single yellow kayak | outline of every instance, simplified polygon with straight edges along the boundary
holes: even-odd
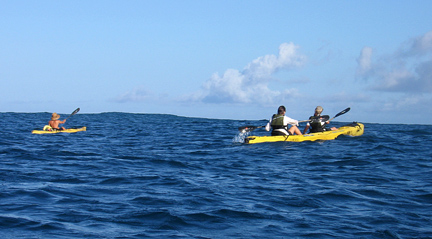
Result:
[[[86,131],[86,127],[83,127],[74,129],[56,130],[51,131],[47,130],[34,130],[33,129],[32,134],[47,134],[64,133],[73,133],[82,131]]]
[[[342,135],[357,136],[361,136],[364,132],[364,125],[360,123],[354,122],[353,123],[345,126],[340,127],[338,130],[321,132],[302,135],[273,136],[250,136],[245,139],[245,143],[249,144],[271,142],[284,142],[282,141],[293,142],[313,141],[322,140],[333,140],[339,136]]]

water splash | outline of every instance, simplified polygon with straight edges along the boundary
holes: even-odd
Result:
[[[244,143],[245,138],[249,136],[250,134],[250,132],[241,131],[237,133],[232,140],[233,143]]]

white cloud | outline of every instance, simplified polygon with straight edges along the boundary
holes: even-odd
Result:
[[[116,97],[113,101],[120,103],[131,102],[137,102],[144,101],[149,99],[153,96],[151,92],[146,89],[142,86],[139,86]]]
[[[389,56],[383,56],[372,62],[372,50],[368,47],[364,47],[358,59],[357,75],[366,80],[371,80],[369,88],[370,90],[397,92],[414,93],[432,93],[432,31],[431,31],[422,36],[411,39],[402,45],[400,49]]]
[[[373,54],[372,48],[368,47],[364,47],[361,52],[360,56],[357,60],[358,64],[358,68],[357,73],[361,75],[365,74],[366,73],[371,69],[372,62],[372,52]]]
[[[234,69],[227,69],[223,75],[216,73],[211,76],[211,78],[204,83],[201,90],[185,98],[192,100],[213,103],[249,103],[256,102],[261,104],[272,103],[276,98],[280,99],[281,97],[288,98],[298,93],[295,89],[271,90],[268,85],[272,80],[272,75],[279,70],[286,70],[302,66],[306,62],[306,57],[297,52],[299,46],[289,43],[284,43],[279,46],[279,55],[268,55],[257,58],[250,63],[241,71]]]
[[[408,57],[409,56],[421,56],[432,53],[432,31],[428,31],[425,35],[411,39],[404,44],[401,48],[400,53],[400,55]]]

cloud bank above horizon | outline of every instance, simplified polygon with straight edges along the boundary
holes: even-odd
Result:
[[[228,69],[221,75],[214,73],[208,80],[204,82],[200,90],[187,95],[179,96],[180,101],[185,102],[220,103],[238,103],[243,104],[254,103],[265,104],[272,103],[275,98],[289,98],[297,95],[298,90],[294,88],[279,90],[271,90],[268,83],[277,80],[272,77],[277,71],[295,69],[301,67],[305,64],[307,57],[297,52],[299,47],[291,42],[289,43],[282,43],[279,47],[279,52],[278,56],[271,54],[259,57],[246,65],[243,70],[232,69]],[[116,97],[113,101],[120,103],[143,101],[148,100],[153,94],[144,88],[144,86],[139,86]]]
[[[279,53],[277,56],[272,54],[259,57],[248,64],[240,71],[236,69],[228,69],[221,75],[214,73],[202,86],[200,90],[190,95],[183,98],[183,100],[189,101],[209,103],[235,103],[246,104],[250,103],[267,104],[273,103],[275,98],[288,98],[297,95],[297,89],[291,88],[292,89],[274,90],[270,89],[269,83],[275,80],[273,77],[274,73],[283,70],[288,70],[298,68],[305,64],[307,57],[298,52],[299,46],[291,42],[289,43],[282,43],[279,47]]]
[[[358,64],[356,77],[366,84],[365,90],[371,94],[378,91],[380,95],[373,98],[380,111],[389,112],[406,112],[407,115],[419,112],[427,113],[428,112],[432,113],[432,108],[423,106],[429,105],[432,100],[432,30],[421,36],[412,38],[401,44],[399,48],[390,54],[379,56],[374,56],[374,52],[372,48],[367,46],[363,48],[359,57],[357,60]]]
[[[368,46],[363,47],[358,58],[351,63],[358,68],[352,74],[352,78],[344,82],[348,86],[359,80],[362,87],[353,92],[337,89],[327,92],[326,101],[341,102],[355,102],[359,104],[374,102],[380,102],[375,105],[383,105],[382,110],[406,109],[423,104],[432,99],[432,30],[421,36],[410,39],[400,44],[399,48],[390,53],[383,55],[377,55],[372,47]],[[164,95],[164,100],[173,102],[184,103],[256,105],[267,106],[276,104],[280,102],[286,102],[290,99],[304,99],[309,92],[308,82],[302,82],[296,87],[292,87],[293,79],[276,79],[275,74],[281,71],[288,72],[306,67],[309,57],[299,52],[300,46],[291,42],[280,44],[278,55],[270,54],[255,58],[241,70],[235,69],[228,69],[222,74],[214,73],[208,80],[204,81],[200,89],[192,93],[178,96],[172,95]],[[143,85],[117,96],[114,101],[119,103],[152,101],[159,100],[160,96],[148,90]],[[274,87],[270,84],[284,82],[280,87]],[[313,94],[306,97],[315,97]],[[377,95],[376,92],[383,92]]]
[[[370,47],[364,47],[358,59],[357,77],[369,83],[368,90],[394,92],[404,92],[409,94],[418,93],[432,93],[432,30],[422,36],[411,39],[401,45],[400,49],[389,55],[378,57],[375,61],[373,58],[373,49]]]

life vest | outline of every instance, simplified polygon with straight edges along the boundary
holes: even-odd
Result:
[[[319,118],[321,116],[312,116],[309,118],[310,122],[310,133],[323,132],[325,131],[325,124],[322,124],[322,123]]]
[[[272,116],[272,120],[271,125],[273,129],[286,129],[286,126],[284,124],[284,115],[280,114],[275,114]]]
[[[53,128],[49,125],[45,125],[43,128],[44,131],[53,131]]]

